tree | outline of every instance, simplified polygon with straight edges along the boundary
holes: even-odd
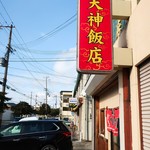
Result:
[[[0,126],[1,128],[2,120],[2,113],[3,113],[5,108],[7,108],[6,103],[5,105],[5,101],[7,101],[11,99],[11,98],[6,97],[1,91],[0,93]]]
[[[5,108],[6,108],[5,100],[6,101],[10,100],[12,99],[5,96],[0,92],[0,113],[3,113]]]
[[[51,111],[51,107],[47,104],[43,103],[42,106],[40,106],[38,113],[40,115],[49,115]]]
[[[26,102],[22,101],[23,102],[18,103],[16,106],[12,107],[13,112],[14,110],[14,115],[16,116],[29,115],[30,115],[34,112],[31,106]]]
[[[54,117],[58,116],[59,114],[59,108],[55,108],[51,109],[51,111],[50,115]]]

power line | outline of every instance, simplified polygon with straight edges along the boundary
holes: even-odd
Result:
[[[68,76],[60,74],[60,73],[55,74],[49,73],[40,72],[38,71],[30,70],[30,71],[35,73],[42,74],[45,76],[46,75],[48,75],[56,77],[68,78],[73,79],[77,79],[74,77]],[[9,67],[9,68],[23,71],[27,71],[27,70],[20,68]]]
[[[40,37],[34,40],[21,44],[21,45],[28,44],[41,40],[43,40],[52,36],[58,32],[62,30],[75,21],[76,21],[76,18],[74,18],[78,15],[76,14],[75,14],[63,23],[61,24],[51,31]]]
[[[29,56],[28,58],[32,59],[31,60],[29,64],[31,64],[30,67],[31,67],[31,65],[35,68],[34,69],[40,70],[40,71],[44,73],[46,71],[42,71],[46,68],[47,68],[48,71],[53,69],[50,68],[50,67],[39,64],[39,61],[35,59],[37,59],[32,56],[32,52],[31,51],[27,46],[25,42],[21,36],[18,30],[17,29],[16,27],[15,30],[16,31],[18,35],[16,36],[17,35],[13,33],[13,34],[15,38],[14,40],[12,39],[13,42],[17,45],[23,45],[23,47],[22,48],[15,46],[18,48],[16,49],[22,50],[22,49],[24,50],[26,54],[24,54],[18,53],[21,51],[16,52],[17,55],[15,56],[17,57],[21,60],[19,61],[22,62],[24,66],[25,66],[27,71],[32,74],[33,70],[32,72],[31,69],[28,68],[24,61],[24,55],[25,57]],[[36,41],[40,41],[41,39],[41,41],[54,35],[68,26],[75,21],[76,21],[76,14],[67,20],[62,24],[57,27],[53,30],[49,32],[43,36],[39,38],[38,38],[35,40],[33,40],[33,42]],[[6,13],[11,21],[12,22],[13,22],[5,7],[4,6],[4,11],[5,9]],[[7,22],[3,16],[1,15],[5,22],[6,24]],[[33,64],[36,64],[31,62],[37,62],[37,64],[35,65]],[[45,53],[49,54],[52,52],[46,52]],[[37,78],[37,75],[36,77],[35,81],[37,79],[40,80],[40,79]],[[51,53],[57,54],[54,51]],[[56,77],[59,75],[53,75]],[[65,61],[67,60],[62,60],[62,62]],[[38,64],[42,66],[37,66]],[[63,85],[66,83],[62,83]],[[33,80],[33,78],[30,78],[31,79]],[[23,43],[23,44],[21,43],[22,41]],[[32,41],[30,41],[31,42],[32,44]],[[18,36],[19,34],[19,38]],[[71,61],[70,59],[69,61]],[[44,66],[45,68],[43,68]],[[11,75],[10,73],[9,75]],[[16,76],[18,76],[17,74]],[[63,77],[62,75],[61,77]],[[15,41],[16,40],[18,41]],[[20,44],[17,44],[18,43]],[[60,85],[60,82],[59,83]]]
[[[1,0],[0,0],[0,3],[1,3],[2,7],[3,7],[8,17],[9,17],[10,20],[11,20],[11,22],[13,23],[12,19],[11,18],[10,15],[8,13]],[[34,76],[31,72],[29,72],[33,78],[43,87],[43,86]],[[25,64],[22,60],[23,63],[27,70],[29,70]],[[19,32],[18,33],[21,39],[24,42],[21,36],[20,35]],[[21,57],[19,57],[21,59]],[[6,22],[6,21],[5,21]],[[17,30],[18,31],[18,30]],[[19,55],[18,55],[19,56]]]
[[[8,16],[12,23],[13,25],[13,22],[11,18],[6,9],[1,0],[0,1],[0,2],[7,15]]]
[[[20,91],[13,88],[7,85],[6,87],[7,89],[17,93],[27,98],[32,98],[26,94],[25,95],[22,91],[21,93]],[[31,99],[36,100],[34,98]],[[40,102],[39,100],[38,102]]]
[[[56,30],[59,31],[59,29],[62,29],[70,24],[76,20],[75,18],[76,16],[76,14],[74,15],[67,20],[63,23],[55,28],[55,29],[50,32],[49,32],[43,36],[42,35],[42,39],[44,36],[48,36],[50,33],[54,33]],[[16,29],[18,28],[15,28],[20,38],[23,42],[23,45],[27,45],[26,44],[20,34],[18,30]],[[12,22],[13,22],[11,18],[3,4],[2,4],[6,13],[11,21]],[[31,51],[27,48],[28,49],[23,48],[26,53],[27,53],[27,50],[31,55]],[[40,71],[41,69],[41,67],[39,68],[38,67],[36,63],[36,67],[34,67],[39,69]],[[33,61],[29,61],[32,62],[36,62],[36,61],[35,57]],[[21,56],[20,58],[19,56],[20,62],[22,62]],[[42,64],[42,68],[43,67],[49,68],[47,67]],[[19,42],[19,40],[18,39],[15,35],[14,33],[14,35]],[[7,22],[4,18],[3,16],[3,18],[5,21],[6,22]],[[30,57],[28,54],[29,57],[27,58],[31,58]],[[18,47],[17,47],[17,48],[21,49]],[[20,41],[19,43],[21,44]],[[31,60],[33,59],[32,57]],[[38,37],[37,39],[39,39]],[[37,62],[38,64],[38,61]]]
[[[48,55],[46,54],[54,55],[62,53],[63,54],[67,54],[65,53],[69,54],[73,54],[77,52],[75,51],[70,51],[64,50],[66,51],[58,50],[60,51],[52,50],[47,50],[33,49],[27,49],[31,52],[29,53],[40,54],[44,54]],[[22,47],[17,46],[12,44],[13,47],[22,51],[28,52],[26,51],[28,50]]]
[[[12,76],[24,79],[28,79],[33,80],[33,78],[25,76],[18,75],[10,74],[10,73],[7,75]],[[50,81],[52,82],[62,84],[69,84],[71,83],[62,82]],[[37,80],[41,81],[45,81],[42,79],[37,79]],[[4,74],[2,73],[0,72],[0,74]],[[43,85],[43,87],[44,87],[44,86]]]
[[[19,60],[12,60],[11,58],[10,62],[61,62],[72,61],[76,61],[76,59],[49,59],[45,58],[45,60],[23,60],[25,59]]]

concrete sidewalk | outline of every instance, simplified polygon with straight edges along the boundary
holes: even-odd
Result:
[[[92,150],[92,142],[90,141],[73,141],[73,150]]]
[[[73,148],[73,150],[92,150],[92,142],[90,141],[86,141],[81,139],[80,132],[79,131],[75,131],[75,133],[72,133]]]

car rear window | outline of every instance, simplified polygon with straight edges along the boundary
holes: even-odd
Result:
[[[67,125],[62,121],[56,123],[61,129],[61,130],[65,131],[69,131],[69,129]]]
[[[49,122],[45,122],[44,125],[44,131],[52,131],[60,129],[59,128],[55,123]]]

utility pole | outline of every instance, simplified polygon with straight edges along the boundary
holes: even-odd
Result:
[[[57,107],[57,95],[55,95],[56,99],[55,106],[56,109]]]
[[[10,52],[12,51],[11,46],[12,31],[12,29],[15,27],[12,25],[10,26],[0,26],[0,28],[5,28],[3,27],[8,28],[10,28],[9,41],[8,42],[7,51],[5,55],[5,59],[3,60],[5,60],[3,68],[4,67],[5,67],[4,78],[3,77],[2,89],[2,93],[1,93],[3,97],[4,98],[0,99],[0,102],[1,106],[0,104],[1,109],[0,107],[1,110],[0,115],[0,127],[2,123],[2,114],[4,106],[4,102],[6,99],[5,94],[6,94],[5,90],[6,92],[6,88],[7,76],[8,70],[9,56]],[[9,99],[8,97],[7,99]]]
[[[31,93],[30,102],[30,106],[32,106],[32,91]]]
[[[5,70],[3,82],[2,87],[2,92],[4,96],[5,94],[6,87],[7,77],[8,71],[9,57],[11,50],[12,50],[11,45],[12,31],[12,29],[15,27],[12,25],[10,26],[0,26],[1,27],[3,27],[10,28],[9,41],[8,42],[7,51],[5,55],[5,64],[6,62],[5,66]]]
[[[38,97],[36,93],[36,95],[35,98],[36,96],[35,101],[35,109],[37,109],[37,103],[38,105],[37,101],[37,97]]]
[[[46,108],[46,116],[47,114],[47,93],[48,95],[47,83],[48,77],[46,77],[46,89],[45,87],[46,94],[45,92],[46,96],[46,103],[45,101],[46,105],[44,106],[46,106],[45,110]]]
[[[46,94],[45,92],[46,96],[45,94],[46,98],[46,101],[45,102],[47,106],[47,90],[48,92],[47,87],[47,81],[48,77],[46,77],[46,89],[45,87]]]

